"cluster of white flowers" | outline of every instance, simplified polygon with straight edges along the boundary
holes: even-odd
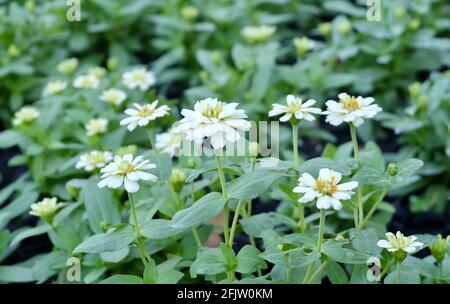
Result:
[[[78,161],[75,166],[78,169],[83,169],[86,171],[90,172],[97,168],[97,169],[101,169],[102,168],[109,162],[113,159],[113,156],[111,152],[107,151],[101,151],[95,150],[88,153],[81,155]]]
[[[103,91],[100,97],[100,100],[116,106],[120,106],[126,99],[127,98],[127,94],[123,91],[118,89],[112,88],[107,90]]]
[[[181,147],[183,136],[182,132],[175,126],[174,126],[167,132],[166,132],[156,135],[156,148],[161,151],[170,154],[172,157],[178,154]]]
[[[358,187],[358,182],[354,181],[339,184],[343,176],[338,172],[323,167],[319,172],[319,177],[316,179],[308,173],[303,173],[299,180],[299,185],[292,190],[296,193],[301,193],[305,194],[298,200],[301,203],[306,203],[317,199],[316,203],[317,209],[328,209],[332,207],[336,210],[340,210],[342,207],[341,200],[349,200],[354,193],[352,190]]]
[[[81,75],[75,78],[73,85],[75,88],[90,89],[95,89],[100,85],[100,81],[98,77],[94,74],[88,73],[89,74]]]
[[[297,120],[306,119],[304,120],[312,121],[316,118],[311,114],[320,114],[322,111],[318,108],[311,107],[317,102],[311,98],[304,103],[303,103],[302,99],[293,95],[288,95],[286,98],[287,105],[281,105],[276,103],[272,105],[272,109],[269,113],[269,117],[285,114],[279,119],[282,123],[288,121],[292,119]]]
[[[108,120],[104,118],[100,118],[96,119],[91,119],[85,126],[86,131],[88,136],[93,136],[98,134],[105,133],[107,130],[108,124]]]
[[[45,220],[49,221],[60,207],[62,206],[62,203],[58,203],[57,198],[53,197],[54,198],[44,198],[42,201],[35,203],[30,206],[31,210],[28,214],[40,217]]]
[[[393,233],[389,232],[385,234],[387,240],[381,240],[376,243],[378,247],[386,249],[390,252],[394,252],[401,251],[411,254],[415,253],[419,249],[421,249],[424,245],[423,243],[416,241],[418,237],[414,236],[405,237],[399,230],[395,235]]]
[[[43,91],[43,94],[44,96],[55,95],[65,90],[67,86],[67,82],[60,80],[56,80],[48,83],[45,87]]]
[[[224,147],[227,141],[231,142],[235,142],[240,139],[239,131],[248,131],[251,126],[250,122],[246,120],[247,116],[244,110],[237,110],[238,103],[227,103],[220,101],[216,98],[208,98],[197,102],[194,106],[194,110],[182,109],[181,114],[185,117],[181,120],[178,128],[184,132],[187,140],[194,141],[201,144],[205,138],[210,138],[213,149],[220,149]]]
[[[40,114],[38,110],[36,108],[32,107],[24,106],[26,107],[23,107],[18,111],[14,114],[13,123],[16,126],[29,123],[35,120]]]
[[[125,154],[123,157],[116,155],[113,161],[101,169],[102,177],[101,175],[102,180],[98,183],[98,187],[102,188],[106,186],[116,189],[123,185],[126,191],[130,193],[138,192],[139,188],[138,180],[151,181],[156,181],[158,177],[145,171],[156,167],[156,165],[151,163],[147,160],[144,160],[143,156],[138,156],[134,158],[132,154]]]
[[[148,125],[150,121],[152,121],[157,118],[162,117],[169,114],[170,108],[165,105],[158,107],[158,100],[157,100],[150,104],[142,105],[135,103],[133,105],[135,109],[131,108],[126,110],[124,113],[130,116],[120,121],[120,125],[127,125],[128,130],[132,131],[138,126],[142,127]]]
[[[142,91],[146,91],[150,87],[154,85],[156,81],[154,74],[152,72],[148,71],[144,68],[135,68],[135,69],[125,72],[122,76],[122,82],[130,89],[134,89],[138,88]]]

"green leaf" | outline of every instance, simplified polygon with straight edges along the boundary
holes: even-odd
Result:
[[[373,167],[362,167],[356,174],[353,179],[364,185],[371,185],[383,187],[389,185],[389,180],[385,173]]]
[[[219,214],[222,210],[226,201],[220,193],[216,192],[211,192],[206,195],[197,201],[191,206],[176,213],[172,219],[170,225],[172,228],[181,229],[185,229],[198,226],[199,225],[205,223]]]
[[[130,275],[116,274],[100,282],[100,284],[142,284],[144,283],[142,278],[134,275]]]
[[[237,263],[236,260],[236,256],[234,250],[224,243],[221,243],[219,247],[227,264],[229,269],[234,269]]]
[[[402,265],[402,267],[400,273],[400,283],[403,284],[420,284],[420,276],[418,272],[412,268],[406,267]],[[396,282],[397,275],[397,271],[395,268],[395,270],[388,274],[384,280],[385,285],[386,284],[395,284]]]
[[[43,225],[37,227],[26,229],[19,232],[12,240],[10,244],[10,246],[14,246],[22,241],[27,238],[39,235],[46,233],[52,229],[50,225]]]
[[[349,264],[363,264],[367,263],[367,260],[371,255],[363,253],[357,251],[341,247],[345,244],[342,242],[338,242],[329,240],[322,246],[322,252],[326,255],[332,260],[337,262]]]
[[[275,214],[271,213],[261,213],[248,218],[244,218],[239,221],[243,228],[246,234],[253,237],[261,237],[262,232],[269,229],[273,229],[276,226],[281,224],[281,221],[277,218]]]
[[[73,253],[78,253],[82,252],[87,253],[98,253],[115,251],[123,248],[127,246],[135,240],[134,228],[129,225],[125,225],[114,230],[106,233],[96,234],[90,237],[84,241],[74,249]]]
[[[354,229],[351,234],[352,238],[353,238],[352,243],[353,248],[358,251],[377,257],[380,255],[381,249],[376,244],[380,238],[374,229],[370,229],[362,230],[364,231]]]
[[[183,232],[187,229],[183,227],[177,228],[171,226],[171,221],[166,220],[162,219],[154,219],[146,222],[142,225],[141,230],[142,235],[149,239],[155,239],[153,240],[161,239],[165,239],[174,236]]]
[[[336,161],[331,159],[322,157],[317,157],[319,158],[314,158],[307,161],[301,164],[300,169],[300,174],[305,172],[310,174],[314,177],[318,177],[320,169],[324,168],[328,168],[335,171],[339,172],[343,175],[346,176],[351,174],[351,162],[347,163],[345,160],[340,161]]]
[[[237,199],[248,200],[254,199],[259,196],[264,192],[281,176],[280,172],[269,170],[260,170],[245,174],[234,180],[229,183],[228,188],[229,193],[230,197]]]
[[[423,166],[423,161],[418,159],[413,158],[409,158],[398,162],[397,165],[398,169],[398,173],[394,176],[394,181],[397,183],[402,183],[409,177],[410,177],[415,174],[415,172]]]
[[[218,248],[208,248],[200,251],[197,258],[191,266],[190,269],[190,273],[192,278],[196,278],[198,274],[209,275],[213,275],[223,273],[228,270],[227,264],[220,249]]]
[[[118,263],[127,257],[130,251],[129,247],[124,247],[120,249],[115,251],[109,252],[102,252],[100,255],[101,259],[106,262],[111,263]]]
[[[31,204],[35,203],[38,197],[39,196],[37,192],[25,192],[11,202],[2,209],[0,211],[0,229],[4,228],[8,224],[10,220],[28,211],[31,205]]]
[[[143,277],[144,283],[149,284],[155,283],[156,280],[158,276],[158,272],[154,261],[153,259],[149,261],[145,267]]]
[[[332,284],[347,284],[349,281],[345,270],[338,263],[334,262],[329,262],[325,270],[327,276]]]
[[[372,167],[382,172],[384,172],[385,168],[385,166],[383,154],[381,150],[377,144],[371,141],[365,145],[364,149],[360,154],[360,159],[365,167],[366,166]]]
[[[265,269],[267,266],[264,260],[258,255],[261,253],[255,246],[251,245],[245,245],[239,252],[236,257],[237,264],[236,269],[237,272],[246,274],[254,272],[260,269]]]
[[[15,283],[31,282],[34,281],[33,275],[31,269],[26,267],[20,266],[0,266],[0,282]]]

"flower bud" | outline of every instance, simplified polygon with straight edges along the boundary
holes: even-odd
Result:
[[[395,176],[398,172],[398,168],[396,164],[392,162],[390,163],[389,163],[387,167],[387,171],[390,176]]]
[[[107,68],[111,71],[115,70],[118,67],[119,63],[118,59],[115,57],[109,57],[107,61]]]
[[[219,50],[216,50],[211,53],[211,58],[212,62],[216,65],[220,64],[220,63],[222,60],[222,56]]]
[[[50,198],[45,198],[41,201],[33,204],[30,207],[31,211],[28,214],[33,215],[41,218],[49,223],[52,223],[53,218],[56,213],[58,210],[62,205],[61,203],[58,203],[57,198],[54,197]]]
[[[408,86],[408,90],[411,97],[415,98],[415,97],[419,96],[421,88],[421,83],[419,82],[415,82]]]
[[[105,68],[101,67],[93,67],[88,70],[88,74],[89,74],[93,75],[99,79],[103,78],[106,74],[107,72]]]
[[[418,106],[420,109],[424,109],[427,108],[429,103],[429,99],[427,95],[421,94],[417,99]]]
[[[175,192],[179,193],[181,190],[183,186],[186,179],[186,175],[185,174],[182,170],[178,169],[174,169],[173,168],[172,173],[169,179],[169,182],[173,188]]]
[[[127,145],[129,146],[125,146],[118,149],[115,154],[121,156],[125,156],[123,155],[130,154],[135,155],[137,151],[138,147],[135,145]]]
[[[337,27],[339,32],[343,34],[347,34],[351,31],[352,27],[351,23],[347,20],[343,20],[339,22]]]
[[[332,27],[331,23],[327,22],[325,22],[320,24],[319,23],[318,29],[320,33],[324,36],[328,36],[331,32],[332,31]]]
[[[75,72],[78,67],[79,61],[78,63],[78,59],[75,58],[72,58],[64,60],[57,65],[57,70],[62,74],[67,75],[71,75]]]
[[[100,222],[101,228],[103,231],[104,232],[105,232],[109,229],[110,225],[107,221],[102,221]]]
[[[27,2],[26,0],[25,6],[26,10],[31,13],[33,13],[35,10],[35,1],[33,0],[28,0]]]
[[[293,41],[294,45],[296,49],[297,55],[299,57],[301,57],[310,50],[314,48],[315,44],[316,43],[312,40],[306,37],[302,37],[304,38],[295,38]]]
[[[187,21],[191,22],[196,20],[199,14],[199,12],[197,8],[193,6],[186,6],[182,8],[181,13],[183,19]]]
[[[188,163],[188,167],[191,169],[194,169],[196,167],[196,163],[194,159],[189,159]]]
[[[397,18],[401,18],[405,16],[406,14],[406,9],[404,7],[400,7],[400,6],[395,8],[395,15]]]
[[[256,142],[251,142],[250,141],[248,150],[249,152],[249,156],[252,157],[257,157],[259,155],[260,149],[259,144]]]
[[[447,236],[445,239],[439,234],[436,239],[435,242],[430,245],[430,249],[433,256],[438,262],[442,262],[444,260],[447,250],[450,240],[450,236]]]
[[[411,30],[415,30],[419,28],[421,24],[420,21],[421,20],[415,19],[414,19],[410,21],[408,25]]]
[[[15,58],[20,57],[21,53],[21,52],[15,44],[11,44],[10,46],[9,44],[8,51],[8,56],[11,58]]]

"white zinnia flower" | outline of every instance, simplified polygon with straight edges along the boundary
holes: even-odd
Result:
[[[316,120],[312,114],[321,114],[321,109],[312,107],[317,101],[310,99],[303,103],[301,98],[297,97],[293,95],[287,95],[286,100],[288,105],[281,105],[276,103],[272,105],[272,109],[269,113],[269,117],[276,116],[281,114],[285,114],[279,119],[282,123],[288,121],[293,117],[298,120],[304,119],[310,121]]]
[[[107,151],[99,151],[95,150],[88,153],[81,155],[78,161],[75,166],[78,170],[82,168],[86,171],[90,172],[97,168],[101,169],[102,168],[113,159],[113,156],[111,152]]]
[[[127,72],[125,72],[122,76],[122,80],[125,85],[130,89],[133,89],[138,88],[142,91],[146,91],[149,87],[154,85],[156,81],[154,74],[152,72],[148,71],[144,68],[136,68],[132,70]]]
[[[88,136],[93,136],[101,133],[105,133],[107,130],[108,124],[108,120],[103,118],[98,118],[100,119],[91,119],[85,126],[86,131]]]
[[[175,127],[172,127],[169,131],[161,134],[157,134],[156,137],[156,141],[155,145],[157,149],[167,153],[171,155],[173,158],[173,156],[178,154],[180,147],[181,149],[182,140],[183,136],[179,129]]]
[[[303,197],[298,200],[301,203],[305,203],[317,199],[317,208],[322,209],[328,209],[332,206],[334,209],[339,210],[342,208],[341,200],[349,200],[354,192],[350,190],[357,188],[359,182],[353,181],[341,184],[338,184],[343,176],[340,173],[323,167],[319,172],[319,176],[316,180],[309,173],[303,173],[299,180],[299,185],[293,189],[293,192],[298,193],[304,193]]]
[[[418,237],[414,236],[405,237],[400,231],[397,231],[396,235],[390,232],[385,234],[387,240],[380,240],[376,243],[378,247],[387,249],[390,252],[395,252],[401,250],[407,253],[412,254],[423,247],[424,244],[416,241]]]
[[[38,110],[36,108],[32,107],[25,106],[15,113],[13,121],[13,125],[19,125],[23,124],[28,123],[36,119],[40,114]]]
[[[157,100],[150,104],[142,105],[135,103],[133,105],[135,109],[131,108],[125,110],[125,114],[130,116],[120,121],[120,125],[128,125],[128,130],[132,131],[138,126],[148,126],[149,122],[154,120],[157,118],[162,117],[169,114],[170,109],[167,105],[163,105],[157,108],[158,100]]]
[[[272,36],[276,29],[275,27],[271,26],[261,25],[263,26],[248,26],[244,27],[241,31],[241,35],[250,43],[266,42],[264,41],[266,41]]]
[[[357,127],[361,125],[364,121],[364,118],[373,118],[378,112],[382,111],[382,108],[375,104],[371,104],[374,102],[374,98],[370,97],[364,98],[360,96],[357,97],[351,96],[346,93],[342,93],[338,95],[339,99],[339,103],[333,100],[328,100],[326,103],[328,109],[321,114],[327,114],[326,121],[335,126],[339,125],[343,122],[351,123]]]
[[[57,203],[57,198],[53,197],[54,198],[45,198],[41,201],[33,204],[30,206],[31,210],[28,214],[36,216],[43,218],[45,220],[51,220],[51,219],[56,212],[62,205],[62,203]]]
[[[114,161],[110,163],[101,170],[102,176],[101,175],[102,180],[98,183],[98,187],[101,188],[107,186],[114,189],[118,188],[123,184],[126,191],[130,193],[138,192],[139,188],[138,180],[153,181],[157,181],[157,176],[144,171],[149,169],[156,168],[156,165],[151,163],[147,160],[143,160],[143,156],[138,156],[133,159],[133,154],[127,154],[122,157],[117,155],[114,157]]]
[[[45,87],[43,91],[43,94],[44,96],[55,95],[65,90],[67,86],[67,82],[60,80],[56,80],[48,83]]]
[[[66,75],[70,75],[74,73],[78,66],[79,62],[77,58],[72,58],[64,60],[57,65],[57,70],[62,74]]]
[[[92,89],[93,89],[97,88],[100,84],[100,79],[99,81],[98,77],[93,74],[88,74],[84,75],[81,75],[79,76],[75,79],[73,84],[75,88]]]
[[[113,88],[103,91],[100,97],[100,100],[107,102],[114,105],[119,106],[126,100],[127,96],[125,92],[121,90]]]
[[[226,141],[235,142],[240,139],[240,135],[238,131],[248,131],[251,126],[250,122],[246,120],[247,116],[244,110],[237,110],[238,103],[227,103],[219,101],[217,98],[208,98],[197,102],[194,106],[194,110],[183,109],[181,113],[184,117],[180,122],[178,128],[186,133],[186,139],[191,141],[193,140],[200,144],[206,138],[210,138],[213,149],[222,149],[225,145]]]

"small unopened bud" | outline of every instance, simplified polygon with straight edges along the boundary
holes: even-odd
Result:
[[[419,82],[415,82],[408,86],[408,90],[411,97],[415,98],[415,97],[419,96],[421,88],[421,83]]]
[[[109,59],[108,57],[107,63],[106,65],[109,70],[112,71],[116,69],[118,67],[119,63],[118,59],[115,57],[110,57]]]
[[[78,63],[78,59],[75,58],[72,58],[64,60],[57,65],[57,70],[62,74],[67,75],[71,75],[75,72],[78,67],[79,61]]]
[[[182,18],[186,20],[187,21],[191,22],[196,20],[199,14],[199,12],[197,8],[193,6],[186,6],[182,8],[181,12]]]
[[[387,167],[387,171],[390,176],[395,176],[398,172],[398,168],[396,164],[392,162],[390,163],[389,163]]]
[[[110,225],[107,221],[101,221],[100,223],[101,229],[105,232],[109,229]]]
[[[216,50],[212,52],[211,55],[212,62],[216,65],[220,64],[220,63],[222,60],[222,56],[219,50]]]
[[[406,9],[404,7],[400,7],[400,6],[395,8],[395,15],[397,18],[401,18],[405,16],[406,14]]]
[[[20,56],[21,54],[21,52],[15,44],[11,44],[10,46],[9,44],[8,51],[8,56],[11,58],[16,58]]]
[[[121,156],[125,156],[123,155],[130,154],[135,155],[137,151],[138,147],[135,145],[130,145],[122,147],[121,147],[117,150],[115,154]]]
[[[99,79],[103,78],[106,74],[107,72],[105,68],[101,67],[93,67],[88,70],[88,74],[94,75],[95,76]]]
[[[415,30],[419,28],[421,24],[420,21],[421,20],[415,19],[414,19],[410,21],[408,26],[409,26],[410,29]]]
[[[257,157],[259,154],[260,148],[258,143],[256,142],[251,142],[250,141],[248,150],[249,152],[249,156],[252,157]]]
[[[196,163],[194,159],[189,159],[188,164],[188,168],[193,169],[196,167]]]
[[[319,24],[318,29],[320,33],[324,36],[328,36],[331,33],[332,27],[331,23],[327,22],[326,22]]]
[[[33,13],[35,10],[35,1],[33,0],[28,0],[27,2],[26,0],[25,6],[26,10],[31,13]]]
[[[440,233],[435,241],[435,242],[430,245],[430,249],[433,256],[436,260],[440,262],[444,260],[447,250],[450,240],[450,236],[448,236],[444,239]]]
[[[295,38],[293,41],[295,48],[296,48],[297,56],[301,57],[302,56],[310,50],[314,48],[315,44],[316,43],[312,40],[306,37],[302,37],[304,38]]]
[[[427,95],[421,94],[417,99],[418,107],[422,109],[423,109],[427,108],[429,103],[429,99]]]
[[[343,34],[347,34],[351,31],[352,27],[351,23],[347,20],[341,20],[343,21],[339,22],[337,27],[339,32]]]
[[[175,192],[179,193],[181,190],[184,184],[186,179],[186,175],[185,174],[182,170],[178,169],[174,169],[173,168],[172,173],[169,179],[169,182],[173,188]]]

